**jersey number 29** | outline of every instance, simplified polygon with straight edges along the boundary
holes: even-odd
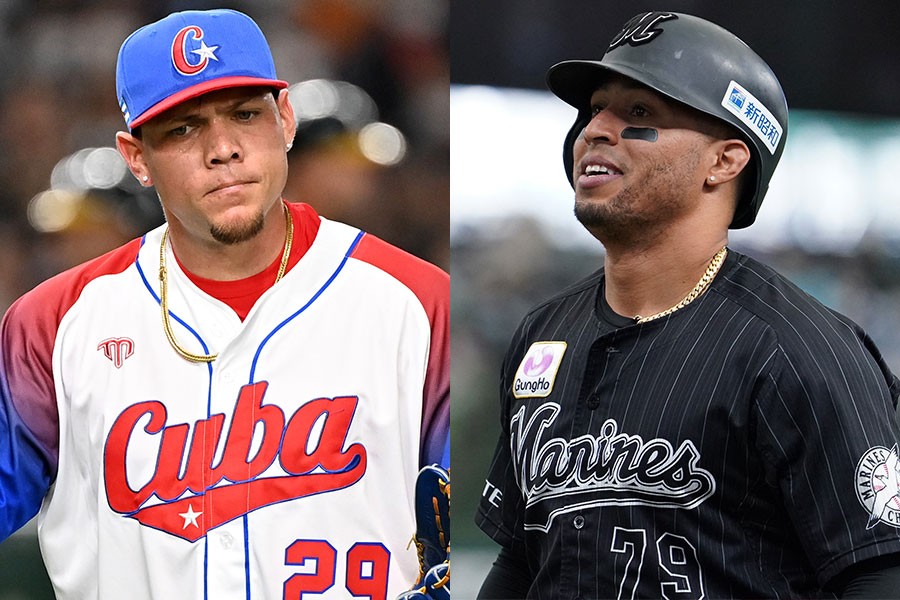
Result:
[[[329,542],[322,540],[296,540],[286,550],[285,564],[299,566],[315,564],[314,570],[310,573],[295,574],[284,582],[284,600],[310,600],[312,596],[323,593],[335,584],[337,552]],[[357,542],[346,552],[346,578],[344,585],[353,596],[368,598],[372,600],[386,600],[390,554],[386,547],[379,543]]]

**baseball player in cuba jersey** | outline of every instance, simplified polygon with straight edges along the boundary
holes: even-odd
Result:
[[[266,39],[251,18],[230,10],[178,12],[133,33],[120,47],[116,93],[129,131],[117,135],[117,146],[137,179],[158,192],[168,223],[112,252],[48,280],[16,302],[3,319],[0,400],[0,540],[37,514],[41,551],[59,599],[211,599],[390,598],[410,588],[418,576],[416,549],[408,543],[415,529],[413,491],[420,466],[448,463],[448,276],[444,272],[350,226],[319,218],[310,206],[281,199],[295,122],[284,81],[278,81]]]
[[[855,323],[820,304],[770,268],[727,247],[729,229],[752,224],[788,136],[788,109],[780,84],[765,62],[737,37],[713,23],[685,14],[654,12],[634,16],[595,60],[565,61],[549,69],[549,89],[579,111],[564,145],[564,165],[575,192],[575,216],[605,247],[603,268],[531,310],[515,333],[502,367],[501,434],[475,520],[502,548],[481,589],[480,598],[674,598],[897,597],[900,586],[900,465],[894,409],[900,386],[868,336]]]

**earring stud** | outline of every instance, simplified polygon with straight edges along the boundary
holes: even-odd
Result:
[[[146,175],[145,175],[141,178],[143,182],[147,182],[149,179],[150,178]]]
[[[714,182],[716,181],[716,177],[714,176],[710,176],[709,179],[710,182]]]

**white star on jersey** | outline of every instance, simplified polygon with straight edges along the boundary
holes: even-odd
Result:
[[[201,46],[199,49],[191,50],[192,53],[196,54],[202,58],[206,58],[218,61],[218,59],[214,53],[220,46],[214,46],[210,47],[205,44],[205,41],[201,41]]]
[[[197,521],[197,517],[203,514],[202,512],[194,512],[191,504],[189,504],[189,508],[187,512],[183,513],[179,513],[179,516],[184,518],[185,522],[183,528],[184,529],[190,524],[199,528]]]

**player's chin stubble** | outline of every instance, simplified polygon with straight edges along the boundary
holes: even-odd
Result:
[[[210,235],[217,241],[223,244],[232,245],[246,241],[253,238],[262,230],[264,223],[264,215],[260,210],[251,221],[247,222],[233,223],[226,225],[211,224],[210,229]]]
[[[699,160],[699,153],[689,152],[678,160],[655,165],[645,178],[646,183],[637,188],[627,187],[611,198],[604,200],[581,198],[576,194],[574,212],[577,219],[592,235],[602,242],[628,242],[636,239],[647,242],[666,229],[667,224],[683,210],[684,198],[687,193],[686,183],[683,174],[696,168]]]
[[[591,198],[580,198],[576,195],[574,213],[577,219],[594,237],[605,243],[620,243],[629,241],[635,235],[644,240],[653,236],[661,221],[665,221],[667,213],[671,212],[670,200],[672,196],[665,195],[660,198],[653,198],[646,187],[640,191],[630,187],[622,190],[613,197],[602,200]]]

